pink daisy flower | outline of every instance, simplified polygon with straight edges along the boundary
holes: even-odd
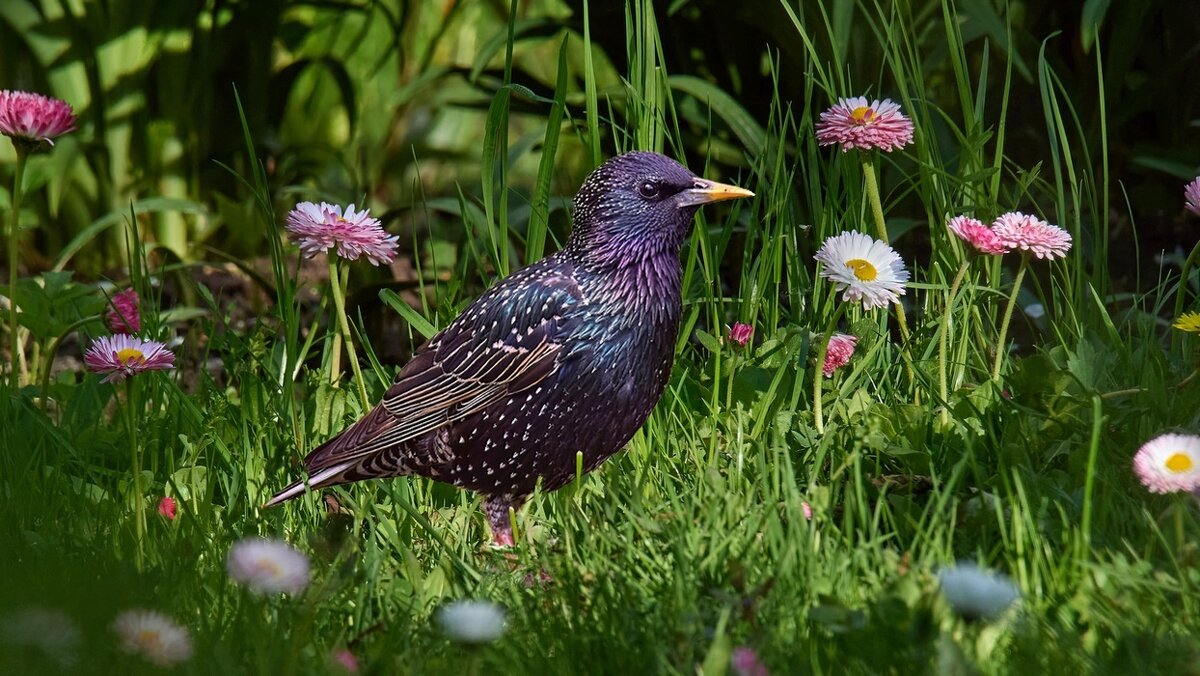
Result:
[[[823,366],[824,377],[831,377],[835,371],[848,363],[854,353],[858,337],[852,335],[836,333],[830,337]]]
[[[739,646],[733,650],[731,657],[731,665],[733,673],[737,676],[769,676],[769,671],[765,665],[761,662],[753,648],[746,646]]]
[[[342,672],[357,674],[360,669],[357,657],[347,648],[342,648],[332,653],[330,657],[331,664]]]
[[[137,293],[134,289],[129,288],[115,294],[110,298],[109,309],[106,316],[106,323],[109,329],[115,333],[121,333],[134,334],[140,331],[140,318],[139,311],[140,301]]]
[[[101,382],[110,383],[121,382],[127,377],[151,370],[169,370],[174,368],[175,355],[161,342],[145,340],[127,334],[99,337],[87,351],[84,356],[85,365],[91,372],[108,375]]]
[[[300,247],[306,257],[311,258],[336,246],[338,255],[348,260],[355,260],[364,255],[372,265],[386,264],[394,260],[398,246],[398,237],[386,233],[378,220],[369,216],[369,210],[356,211],[353,203],[343,211],[342,206],[323,203],[301,202],[288,214],[286,228],[292,241]]]
[[[1009,251],[993,230],[978,220],[967,216],[960,215],[949,219],[948,226],[951,232],[968,244],[980,253],[991,255],[1002,255]]]
[[[901,149],[913,141],[913,125],[910,119],[900,112],[900,106],[889,99],[869,101],[864,97],[839,98],[838,103],[822,113],[815,129],[818,142],[822,146],[840,144],[844,153],[856,147],[867,150],[876,148],[889,152],[894,149]]]
[[[21,91],[1,90],[0,95],[0,133],[14,139],[33,141],[46,141],[52,145],[54,139],[74,129],[76,121],[75,115],[70,105],[58,99]]]
[[[159,514],[169,520],[174,520],[177,515],[177,504],[174,498],[169,496],[165,496],[160,499],[157,509]]]
[[[747,345],[751,338],[753,333],[753,326],[738,322],[731,327],[728,332],[728,340],[738,347],[743,347]]]
[[[1149,441],[1139,449],[1133,460],[1133,468],[1139,479],[1151,493],[1168,493],[1180,491],[1192,491],[1200,488],[1200,437],[1194,435],[1176,434],[1164,434]]]
[[[991,229],[1001,244],[1011,250],[1028,251],[1038,258],[1052,259],[1064,257],[1071,247],[1072,239],[1069,233],[1034,216],[1015,211],[998,216]]]
[[[1200,216],[1200,177],[1196,177],[1193,181],[1185,185],[1184,191],[1185,203],[1185,208],[1195,215]]]

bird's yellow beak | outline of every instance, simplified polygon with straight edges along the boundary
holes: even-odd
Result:
[[[678,206],[683,207],[699,205],[716,202],[753,197],[754,193],[748,190],[735,186],[716,182],[705,179],[697,179],[693,187],[683,191],[680,196]]]

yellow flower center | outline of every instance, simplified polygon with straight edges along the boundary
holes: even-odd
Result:
[[[255,562],[255,567],[258,572],[265,574],[271,577],[280,577],[283,571],[279,565],[274,561],[264,558]]]
[[[877,277],[878,271],[869,261],[862,259],[850,259],[845,265],[851,269],[856,277],[861,281],[867,282],[874,281]]]
[[[1176,452],[1167,458],[1164,464],[1168,470],[1174,473],[1181,473],[1186,472],[1192,469],[1194,464],[1192,458],[1187,454],[1180,452]]]
[[[116,353],[117,360],[124,366],[130,366],[139,364],[145,361],[145,356],[143,352],[135,348],[124,348]]]
[[[869,123],[873,118],[875,114],[874,110],[867,106],[863,106],[854,109],[850,114],[852,119],[855,123],[860,125]]]
[[[159,631],[154,629],[144,629],[138,633],[136,639],[139,645],[149,649],[155,649],[161,642],[161,636]]]

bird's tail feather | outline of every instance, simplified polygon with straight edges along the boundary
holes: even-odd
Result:
[[[396,423],[383,406],[378,406],[360,420],[310,451],[304,461],[309,478],[294,482],[273,496],[263,507],[270,507],[299,496],[309,488],[315,489],[345,483],[353,479],[344,478],[347,472],[361,464],[366,453],[362,451],[363,446],[391,428]]]
[[[316,489],[341,483],[341,478],[344,472],[357,464],[358,460],[349,460],[344,462],[324,468],[311,475],[306,479],[294,482],[276,494],[265,504],[264,508],[274,506],[303,494],[309,488]]]

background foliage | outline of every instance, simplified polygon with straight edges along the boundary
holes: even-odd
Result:
[[[1194,71],[1200,21],[1184,2],[751,2],[366,1],[196,0],[165,3],[12,0],[0,4],[0,86],[52,93],[77,107],[81,129],[31,161],[21,222],[31,344],[72,358],[101,325],[68,328],[102,308],[104,282],[135,286],[160,309],[152,330],[179,346],[179,375],[141,381],[146,495],[133,495],[116,390],[59,361],[47,397],[35,387],[6,392],[0,415],[0,540],[13,562],[0,585],[0,608],[39,604],[68,608],[87,626],[85,671],[121,672],[137,666],[114,649],[105,628],[116,608],[139,604],[168,609],[197,634],[196,671],[326,672],[329,650],[349,644],[375,672],[723,673],[734,644],[753,645],[778,673],[1079,670],[1181,672],[1196,665],[1197,522],[1191,499],[1149,498],[1127,470],[1133,449],[1164,428],[1196,429],[1195,345],[1163,336],[1183,257],[1197,239],[1181,208],[1180,187],[1200,166]],[[302,199],[367,204],[406,245],[390,269],[354,268],[352,306],[368,348],[375,397],[410,350],[495,278],[557,247],[569,230],[569,196],[600,159],[633,147],[667,151],[697,171],[755,189],[754,204],[704,214],[684,253],[688,299],[676,371],[663,403],[626,452],[586,480],[531,504],[516,562],[478,546],[487,533],[472,497],[424,480],[376,482],[337,492],[340,512],[313,498],[279,511],[257,507],[296,470],[301,453],[363,412],[365,401],[328,383],[330,352],[321,269],[273,248],[280,216]],[[844,229],[870,230],[858,163],[815,145],[812,121],[835,97],[863,94],[899,101],[918,126],[917,144],[880,162],[890,235],[918,273],[910,297],[918,380],[907,381],[885,321],[857,314],[846,323],[861,340],[852,370],[828,387],[830,431],[817,435],[810,410],[810,341],[834,313],[810,261],[820,240]],[[942,226],[951,213],[992,215],[1020,207],[1072,231],[1077,245],[1063,265],[1041,268],[1019,304],[1046,310],[1017,320],[1018,353],[1001,382],[987,380],[999,300],[1013,272],[996,261],[972,277],[955,316],[950,427],[938,425],[931,394],[942,296],[962,254]],[[230,542],[255,532],[285,537],[313,554],[318,580],[302,599],[258,599],[231,587],[222,570]],[[1008,572],[1025,593],[1021,612],[993,626],[956,621],[936,592],[935,569],[965,557]],[[441,639],[428,618],[447,598],[490,597],[511,610],[507,638],[467,652]],[[147,571],[132,566],[131,503],[178,495],[181,519],[154,522]],[[754,350],[735,354],[715,338],[735,319],[756,326]],[[17,674],[50,668],[28,655],[0,652],[0,666]],[[0,212],[7,213],[12,148],[0,145]]]

